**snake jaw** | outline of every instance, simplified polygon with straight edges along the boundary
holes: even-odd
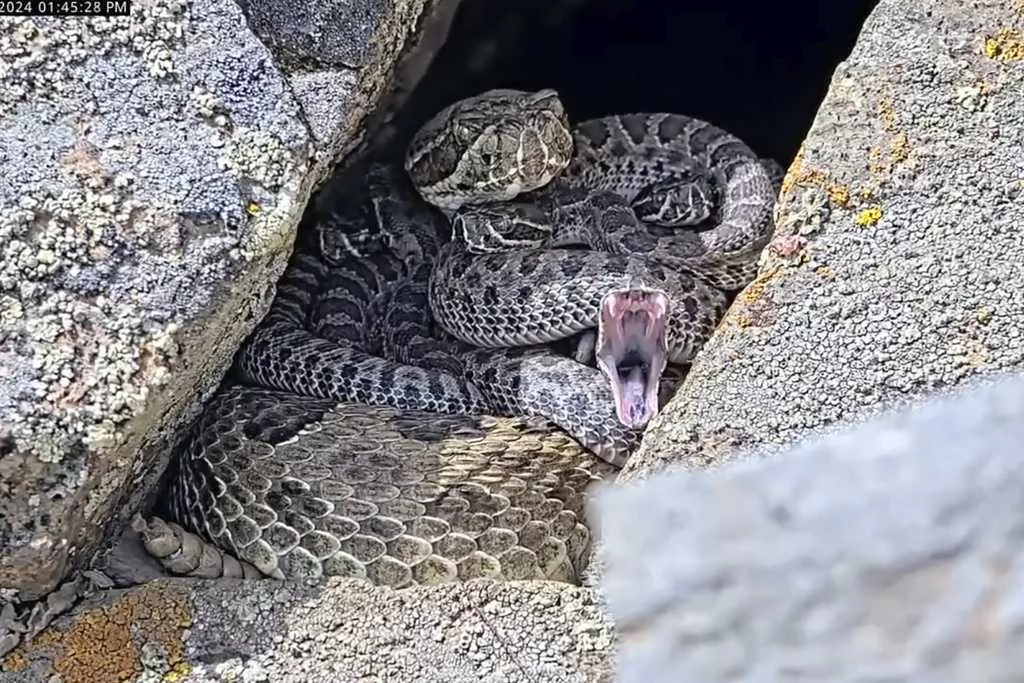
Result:
[[[667,341],[666,326],[668,311],[668,298],[663,292],[637,288],[609,292],[601,300],[596,358],[599,367],[609,377],[615,402],[617,418],[626,426],[632,428],[643,427],[659,410],[658,398],[661,374],[667,362]]]

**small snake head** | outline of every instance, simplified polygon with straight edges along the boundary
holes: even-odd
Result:
[[[419,205],[414,200],[414,192],[401,170],[391,165],[373,164],[369,168],[350,171],[331,185],[328,191],[317,198],[314,227],[322,257],[329,263],[335,265],[352,258],[363,259],[386,250],[412,269],[439,250],[438,237],[447,222],[436,209]]]
[[[392,180],[392,173],[383,166],[374,164],[368,168],[353,167],[331,177],[315,197],[310,215],[312,222],[312,233],[318,241],[320,254],[328,263],[335,264],[351,258],[364,258],[386,247],[385,236],[374,198],[383,194],[383,187]]]
[[[609,377],[619,422],[630,428],[641,428],[658,413],[661,378],[667,362],[667,322],[669,301],[663,292],[639,287],[608,292],[601,300],[596,353],[597,366]]]
[[[453,239],[464,241],[469,252],[479,254],[524,249],[540,248],[552,233],[552,226],[540,208],[524,201],[482,206],[467,206],[458,210],[452,218],[452,229]]]
[[[319,216],[315,224],[315,231],[319,238],[319,249],[322,256],[328,263],[336,264],[354,257],[362,259],[386,247],[385,237],[373,218],[374,209],[370,201],[348,204],[344,211],[331,211]]]
[[[414,185],[427,201],[449,212],[454,211],[464,204],[475,204],[509,200],[547,184],[568,165],[573,153],[573,140],[564,108],[555,91],[547,89],[536,92],[498,89],[459,101],[442,110],[417,132],[407,149],[405,168]]]
[[[647,185],[631,202],[631,206],[639,219],[647,223],[668,227],[697,226],[712,216],[717,202],[717,195],[711,179],[703,175],[693,174],[685,174],[681,171],[676,171],[681,177],[674,178],[671,183]]]

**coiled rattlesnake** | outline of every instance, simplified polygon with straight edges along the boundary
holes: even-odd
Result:
[[[724,295],[697,273],[725,274],[739,285],[768,237],[773,192],[764,170],[749,149],[723,132],[682,117],[619,117],[580,125],[575,145],[584,152],[595,127],[618,122],[620,133],[638,139],[672,131],[673,145],[652,141],[685,164],[684,176],[619,196],[601,188],[584,197],[585,174],[576,156],[566,179],[519,201],[514,196],[547,184],[573,155],[565,115],[553,92],[494,91],[472,100],[477,105],[443,111],[411,144],[406,165],[417,191],[447,211],[464,240],[440,244],[436,214],[410,213],[414,201],[387,170],[370,172],[368,202],[348,202],[331,221],[303,230],[271,311],[237,355],[233,376],[206,408],[170,478],[169,512],[184,526],[271,576],[360,575],[392,586],[476,577],[574,579],[589,546],[582,510],[586,484],[611,470],[543,420],[473,416],[487,413],[541,415],[569,431],[579,443],[617,465],[637,445],[638,433],[622,423],[642,424],[651,412],[649,388],[666,360],[687,361],[711,330],[724,306]],[[570,309],[542,335],[543,321],[529,313],[530,327],[501,340],[466,333],[518,319],[494,301],[509,293],[524,295],[524,276],[534,284],[552,249],[579,242],[623,253],[572,250],[562,255],[561,282],[548,290]],[[155,521],[138,526],[152,552],[177,573],[208,575],[237,572],[212,547],[178,527]],[[592,369],[536,346],[514,349],[469,348],[431,326],[427,295],[443,327],[475,345],[537,344],[598,326],[598,360],[616,387]],[[688,223],[711,217],[719,226],[694,238],[666,229],[650,243],[627,229],[633,210],[646,217],[653,209],[663,223]],[[520,288],[498,289],[485,281],[518,268]],[[679,254],[660,264],[652,257],[666,240],[679,242]],[[538,249],[492,256],[474,252],[532,245]],[[746,220],[743,246],[726,239],[741,220]],[[518,102],[543,113],[524,125]],[[719,192],[725,199],[719,212],[704,216]],[[597,286],[573,289],[572,272]],[[624,141],[609,133],[610,151]]]
[[[667,362],[688,363],[725,311],[725,289],[737,289],[753,278],[759,253],[770,238],[775,192],[768,169],[744,143],[722,130],[700,120],[673,114],[622,115],[584,122],[571,131],[555,91],[496,90],[451,105],[420,130],[410,145],[405,166],[424,199],[447,210],[462,237],[444,246],[431,280],[431,307],[441,326],[473,346],[500,347],[551,342],[594,327],[598,329],[597,360],[614,390],[617,415],[624,424],[640,428],[656,413],[658,380]],[[678,229],[710,220],[715,227],[703,232]],[[556,248],[571,245],[588,245],[588,250]]]

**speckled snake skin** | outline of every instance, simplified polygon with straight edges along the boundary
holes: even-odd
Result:
[[[739,139],[701,120],[674,114],[630,114],[585,121],[571,130],[555,91],[494,90],[449,106],[422,128],[409,145],[405,167],[423,198],[448,212],[457,236],[442,249],[431,278],[430,305],[441,327],[468,344],[491,348],[550,343],[587,330],[597,329],[597,362],[610,381],[620,422],[641,428],[657,410],[656,385],[665,363],[689,363],[717,324],[726,306],[725,290],[739,289],[755,276],[757,258],[771,236],[775,189],[770,169]]]
[[[495,91],[435,117],[410,145],[406,166],[415,191],[450,217],[458,239],[443,241],[444,217],[420,205],[393,168],[377,167],[346,188],[344,206],[303,229],[271,310],[237,355],[231,378],[205,408],[169,477],[169,527],[156,519],[138,528],[151,551],[174,573],[208,576],[239,574],[227,552],[272,577],[356,576],[396,587],[478,577],[575,580],[586,557],[590,537],[581,517],[586,485],[613,472],[638,445],[639,433],[617,421],[613,395],[601,371],[552,352],[545,344],[599,326],[603,291],[636,289],[657,292],[666,299],[669,360],[684,363],[697,351],[725,308],[721,287],[743,285],[769,235],[774,190],[763,166],[741,142],[707,124],[669,115],[616,116],[579,125],[571,137],[554,93]],[[504,107],[514,122],[511,134],[495,135],[494,115]],[[672,160],[677,175],[651,176],[657,154]],[[703,233],[675,229],[711,220],[717,226]],[[635,217],[669,226],[658,232]],[[541,116],[523,116],[523,104]]]

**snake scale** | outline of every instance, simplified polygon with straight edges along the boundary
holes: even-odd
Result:
[[[174,573],[201,576],[260,574],[275,577],[353,576],[396,587],[479,577],[576,581],[588,555],[589,535],[582,512],[588,485],[613,473],[639,444],[640,429],[657,410],[657,391],[665,364],[689,362],[724,312],[726,293],[752,279],[758,255],[770,236],[775,190],[769,168],[737,138],[700,120],[669,114],[616,115],[571,126],[555,91],[494,90],[454,103],[422,127],[407,148],[404,174],[392,164],[351,172],[340,202],[307,217],[269,313],[238,352],[229,377],[207,405],[170,470],[164,508],[173,523],[156,517],[136,523],[149,551]],[[591,338],[595,368],[552,350],[552,341]]]

